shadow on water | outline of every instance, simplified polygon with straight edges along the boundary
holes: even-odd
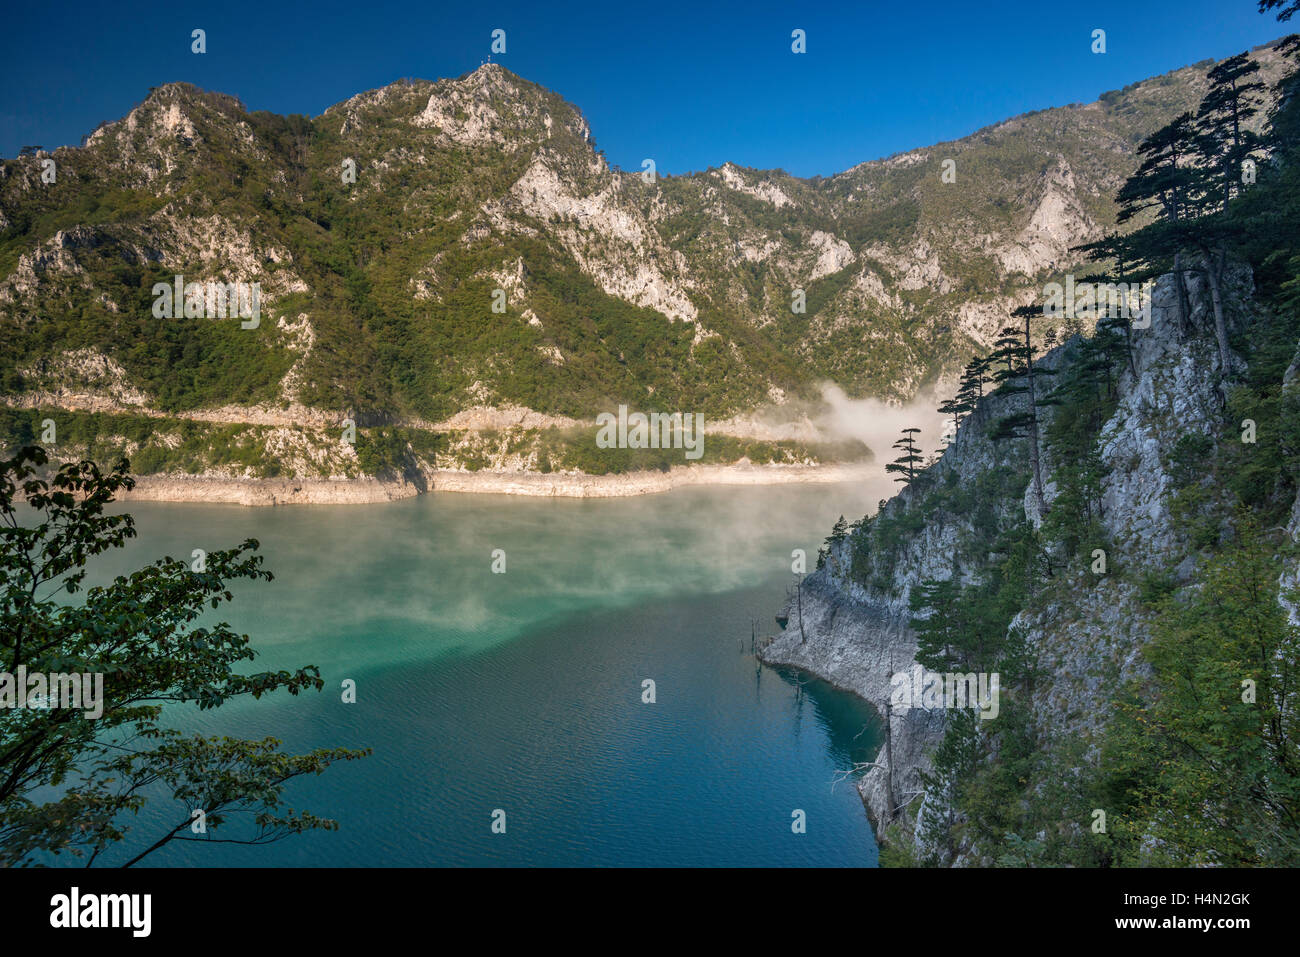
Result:
[[[834,764],[846,769],[874,760],[883,741],[883,721],[874,708],[867,702],[819,678],[786,666],[772,667],[766,669],[777,673],[780,679],[794,689],[794,703],[799,726],[806,712],[816,724],[816,730],[826,736],[825,747]]]

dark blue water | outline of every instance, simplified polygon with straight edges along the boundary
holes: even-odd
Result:
[[[260,669],[317,664],[327,685],[323,693],[235,702],[212,712],[173,708],[168,720],[187,731],[280,739],[295,751],[327,746],[373,748],[373,756],[288,785],[288,804],[338,820],[341,829],[254,847],[197,842],[173,843],[147,860],[156,865],[794,865],[875,865],[875,841],[846,768],[873,757],[879,742],[878,721],[865,704],[820,682],[759,666],[750,653],[751,621],[768,633],[789,583],[792,548],[811,555],[837,515],[860,516],[874,499],[864,487],[807,486],[786,488],[692,489],[624,500],[556,501],[485,496],[434,496],[380,506],[273,509],[131,504],[141,535],[100,574],[125,570],[162,553],[180,556],[258,536],[277,581],[243,586],[221,616],[254,638]],[[139,838],[189,815],[186,808],[164,799],[133,822]],[[342,680],[357,681],[357,703],[341,702]],[[508,553],[505,574],[490,571],[495,547]],[[643,680],[655,681],[656,702],[642,702]],[[791,831],[796,809],[806,814],[806,834]],[[490,829],[496,810],[505,811],[505,834]]]

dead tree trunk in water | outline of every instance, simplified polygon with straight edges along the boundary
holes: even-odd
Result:
[[[886,700],[886,754],[887,776],[886,784],[888,808],[888,819],[892,820],[896,812],[897,807],[894,794],[893,774],[894,766],[892,755],[892,702],[891,697],[887,695]],[[889,675],[892,688],[893,663],[891,655],[890,671]]]
[[[801,644],[806,643],[806,633],[805,635],[802,614],[802,577],[797,584],[797,601],[799,624],[801,639]]]

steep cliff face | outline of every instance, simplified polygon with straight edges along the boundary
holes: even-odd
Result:
[[[1139,651],[1147,640],[1149,613],[1138,595],[1149,575],[1186,583],[1198,560],[1170,513],[1171,454],[1183,437],[1200,435],[1222,443],[1241,439],[1221,429],[1223,401],[1218,389],[1218,361],[1212,341],[1192,331],[1209,326],[1209,297],[1194,273],[1186,277],[1187,305],[1180,311],[1174,278],[1166,276],[1156,285],[1150,328],[1133,330],[1131,359],[1116,382],[1114,408],[1096,440],[1103,466],[1100,521],[1107,548],[1063,561],[1050,580],[1038,583],[1012,622],[1040,667],[1027,702],[1039,741],[1049,750],[1070,741],[1088,755],[1097,746],[1093,736],[1113,712],[1114,691],[1144,665]],[[903,530],[901,543],[891,551],[856,556],[853,536],[832,546],[825,565],[803,581],[801,620],[797,600],[787,606],[788,625],[761,653],[765,661],[804,668],[869,700],[883,716],[889,709],[891,672],[906,672],[916,664],[917,638],[910,624],[910,595],[923,581],[979,577],[970,552],[978,519],[927,504],[927,490],[954,483],[980,491],[986,507],[1003,518],[1038,524],[1022,444],[989,441],[991,423],[1024,405],[1023,396],[986,396],[958,430],[954,441],[925,477],[885,504],[876,523],[893,522]],[[916,707],[893,715],[891,726],[892,775],[885,749],[858,782],[861,795],[878,832],[888,825],[890,838],[923,846],[925,818],[948,811],[942,794],[928,792],[922,778],[944,733],[946,711]],[[1239,329],[1250,321],[1250,280],[1241,272],[1233,277],[1231,322]],[[1076,359],[1077,338],[1044,356],[1043,365],[1063,374]],[[948,863],[967,863],[979,849],[959,847]],[[1060,489],[1049,480],[1044,491],[1049,514]],[[1060,464],[1047,451],[1045,478]],[[1289,531],[1296,537],[1300,507],[1298,500]],[[1054,413],[1043,409],[1044,425]]]
[[[868,700],[883,717],[890,709],[891,675],[913,668],[918,646],[910,624],[910,594],[922,581],[951,578],[959,544],[973,533],[971,521],[944,514],[923,522],[887,557],[872,555],[855,565],[851,540],[831,546],[823,567],[808,576],[782,613],[787,626],[760,654],[765,662],[802,668]],[[893,758],[892,782],[884,748],[858,784],[870,817],[877,828],[895,818],[894,811],[925,791],[921,776],[929,767],[929,754],[942,738],[945,717],[941,711],[913,708],[893,715],[890,727],[890,748]],[[986,431],[991,423],[1020,407],[1019,397],[987,396],[957,431],[944,456],[929,470],[941,483],[950,474],[960,481],[972,481],[976,475],[1011,467],[1014,450],[991,442]],[[880,514],[888,519],[904,517],[920,510],[921,496],[910,486],[885,504]],[[969,575],[958,566],[956,573],[963,578]],[[1015,506],[1000,501],[999,510]],[[895,808],[889,807],[891,785]]]

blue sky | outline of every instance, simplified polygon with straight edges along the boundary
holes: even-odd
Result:
[[[1017,0],[820,3],[639,3],[571,4],[546,2],[392,3],[385,0],[282,4],[229,0],[218,3],[115,3],[68,1],[62,4],[14,3],[6,10],[0,41],[0,156],[13,157],[22,145],[75,145],[102,120],[119,119],[158,84],[180,80],[238,96],[250,109],[317,114],[336,101],[406,76],[436,79],[471,71],[488,55],[493,28],[506,29],[507,52],[494,60],[559,93],[582,109],[610,163],[633,170],[651,156],[664,174],[700,170],[729,161],[806,176],[832,174],[860,162],[959,136],[1020,112],[1094,99],[1102,92],[1211,57],[1227,56],[1290,32],[1246,0]],[[207,54],[190,53],[192,29],[207,30]],[[807,54],[791,53],[791,31],[806,30]],[[1107,53],[1091,53],[1091,32],[1106,29]]]

